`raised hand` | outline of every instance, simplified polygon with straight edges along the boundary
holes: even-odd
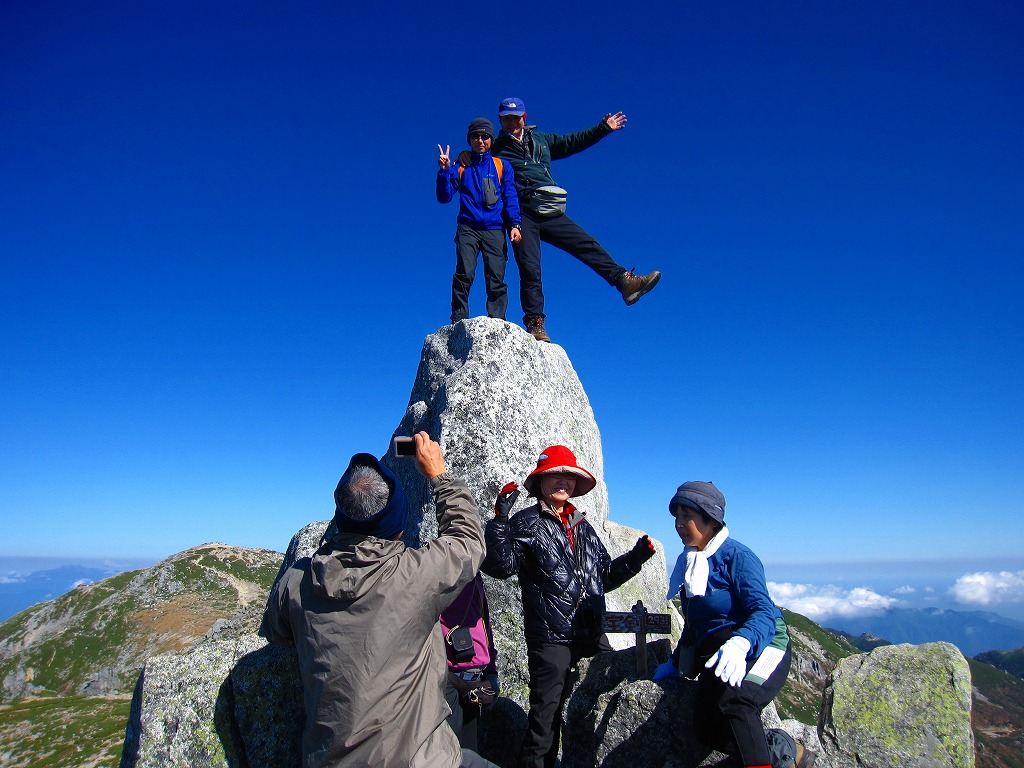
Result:
[[[450,156],[450,145],[446,145],[444,149],[438,144],[439,157],[438,161],[440,169],[444,170],[450,167],[451,163]]]
[[[520,494],[517,483],[512,482],[505,485],[498,494],[494,509],[496,517],[503,517],[507,518]]]
[[[618,130],[626,126],[627,118],[623,112],[618,112],[614,114],[610,113],[605,116],[604,121],[612,131]]]

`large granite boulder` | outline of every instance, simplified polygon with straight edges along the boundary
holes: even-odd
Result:
[[[863,768],[971,768],[974,764],[975,754],[971,720],[971,674],[966,660],[956,647],[947,643],[931,643],[918,646],[905,644],[879,647],[869,653],[844,658],[833,671],[824,693],[820,731],[823,744],[839,765],[853,765]]]
[[[492,517],[495,498],[505,482],[521,483],[535,466],[541,450],[551,444],[565,444],[598,480],[596,488],[577,502],[613,557],[628,551],[643,532],[610,522],[600,435],[588,397],[563,348],[554,344],[540,344],[521,328],[507,322],[479,317],[446,326],[426,338],[407,409],[394,435],[410,435],[422,429],[440,441],[450,471],[466,479],[485,521]],[[484,579],[498,651],[503,694],[525,708],[529,692],[520,593],[516,577],[505,581]],[[658,544],[656,555],[645,565],[641,574],[607,597],[609,611],[628,611],[640,599],[650,611],[673,613],[677,637],[680,625],[678,615],[665,598],[667,579],[663,548]],[[388,456],[384,461],[397,473],[410,497],[411,512],[405,543],[415,547],[436,536],[436,520],[428,485],[410,460]],[[611,635],[612,647],[624,648],[634,644],[633,635]],[[523,493],[516,505],[516,511],[534,502]]]

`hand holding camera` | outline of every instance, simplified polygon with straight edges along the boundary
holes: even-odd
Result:
[[[428,479],[447,472],[443,455],[440,445],[431,439],[426,432],[421,431],[410,437],[394,437],[393,442],[394,455],[399,458],[416,458],[418,471]]]

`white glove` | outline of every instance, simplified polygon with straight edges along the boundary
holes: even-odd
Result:
[[[747,672],[746,665],[746,657],[751,647],[750,642],[745,638],[738,636],[731,636],[709,659],[704,666],[709,669],[716,665],[714,674],[721,680],[734,687],[740,687]]]
[[[653,681],[657,682],[678,676],[679,673],[671,659],[659,665],[656,669],[653,676]]]

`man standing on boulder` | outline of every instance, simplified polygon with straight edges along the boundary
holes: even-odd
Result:
[[[270,595],[260,632],[269,642],[297,649],[306,715],[302,746],[304,768],[431,766],[450,768],[493,765],[469,751],[463,753],[446,719],[450,712],[444,698],[446,655],[437,617],[475,576],[484,558],[484,539],[477,508],[464,482],[447,474],[440,446],[423,431],[414,436],[418,469],[429,481],[437,513],[438,538],[417,549],[409,549],[401,542],[409,504],[397,476],[370,454],[355,454],[336,489],[335,533],[310,557],[300,559],[280,576]]]
[[[534,126],[526,126],[526,105],[518,97],[508,97],[499,104],[499,113],[502,129],[493,143],[492,154],[509,162],[513,166],[522,216],[521,239],[512,245],[520,274],[520,295],[526,328],[538,341],[551,341],[544,326],[544,301],[541,273],[541,241],[548,243],[570,254],[588,266],[620,292],[626,304],[631,305],[656,285],[662,273],[656,271],[640,277],[619,265],[596,240],[565,214],[565,191],[557,187],[550,170],[551,162],[587,149],[612,132],[624,128],[627,120],[623,113],[607,114],[596,126],[576,133],[558,134],[536,131]]]

